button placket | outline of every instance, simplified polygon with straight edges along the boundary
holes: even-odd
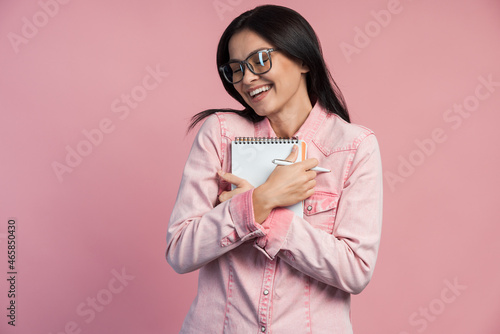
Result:
[[[272,287],[274,282],[274,277],[276,269],[276,260],[266,260],[266,264],[262,286],[262,294],[259,303],[259,321],[261,332],[266,332],[267,328],[269,325],[270,312],[271,296]]]

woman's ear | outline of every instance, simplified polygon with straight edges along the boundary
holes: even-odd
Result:
[[[301,62],[301,73],[305,73],[304,74],[309,72],[310,70],[308,66],[302,61]]]

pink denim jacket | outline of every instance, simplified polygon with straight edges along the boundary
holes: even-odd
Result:
[[[231,171],[230,144],[235,137],[267,137],[275,134],[267,118],[255,124],[233,113],[217,113],[206,119],[195,139],[185,167],[177,198],[168,227],[166,258],[177,273],[186,273],[199,269],[198,293],[182,326],[181,333],[275,333],[352,333],[350,314],[350,295],[360,293],[371,279],[375,265],[381,235],[382,215],[382,171],[380,151],[376,137],[370,129],[346,122],[336,115],[327,113],[317,103],[296,135],[308,143],[308,157],[318,158],[319,166],[331,169],[332,173],[317,173],[315,194],[304,201],[304,219],[294,215],[289,209],[275,208],[261,226],[253,220],[252,189],[220,204],[217,197],[222,191],[230,189],[230,184],[221,181],[217,174],[217,170]]]

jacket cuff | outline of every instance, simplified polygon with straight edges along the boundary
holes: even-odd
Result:
[[[291,210],[281,207],[279,207],[272,210],[270,214],[262,224],[262,228],[267,232],[266,235],[257,239],[254,245],[257,249],[264,253],[270,260],[273,260],[284,245],[294,214]]]
[[[265,236],[264,230],[259,224],[255,222],[253,204],[252,196],[254,188],[250,190],[233,196],[230,200],[229,209],[236,232],[242,241],[245,241],[255,237],[260,237]]]

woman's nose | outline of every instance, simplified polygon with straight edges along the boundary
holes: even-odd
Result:
[[[251,71],[247,67],[243,77],[243,83],[248,84],[252,82],[253,81],[257,80],[260,76],[255,74]]]

